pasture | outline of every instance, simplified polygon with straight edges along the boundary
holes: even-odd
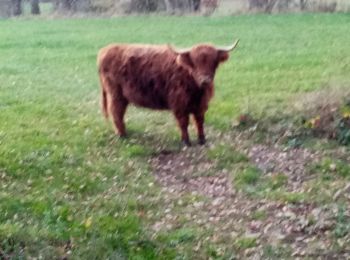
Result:
[[[248,138],[232,126],[238,115],[249,112],[258,120],[283,120],[285,114],[292,110],[292,103],[309,93],[335,87],[345,91],[350,85],[350,16],[346,14],[290,14],[286,15],[247,15],[227,17],[194,17],[133,16],[109,19],[11,19],[0,22],[0,258],[80,259],[219,259],[259,257],[263,259],[277,259],[295,256],[348,257],[350,252],[349,189],[349,148],[330,141],[310,139],[298,152],[292,149],[290,153],[304,153],[302,169],[294,175],[289,174],[289,168],[277,167],[275,172],[266,175],[254,161],[262,153],[278,157],[278,149],[284,150],[284,145],[272,150],[263,146],[265,138]],[[101,47],[113,42],[148,43],[160,44],[171,43],[180,47],[187,47],[200,42],[211,42],[218,45],[227,45],[237,38],[241,39],[239,47],[231,54],[230,60],[220,67],[216,75],[215,97],[210,104],[206,119],[208,146],[195,146],[185,149],[179,145],[179,133],[173,116],[167,112],[160,112],[137,108],[129,108],[126,115],[126,125],[130,137],[121,141],[114,134],[111,122],[106,122],[100,111],[100,90],[96,66],[96,54]],[[192,125],[190,131],[193,141],[195,137]],[[288,149],[283,158],[289,159]]]

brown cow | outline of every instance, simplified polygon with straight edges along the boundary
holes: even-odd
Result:
[[[228,52],[235,48],[238,42],[237,40],[233,45],[225,48],[217,48],[208,44],[197,45],[188,50],[178,51],[169,45],[114,44],[101,49],[98,55],[98,65],[102,91],[102,108],[104,115],[108,118],[108,113],[112,114],[116,133],[123,138],[126,134],[123,118],[129,103],[142,107],[161,110],[172,110],[178,122],[182,136],[182,142],[187,145],[191,145],[187,129],[188,127],[190,113],[194,116],[198,133],[199,144],[205,144],[205,136],[203,126],[205,113],[208,107],[208,103],[213,95],[214,89],[213,81],[216,70],[219,64],[227,60],[229,56]]]

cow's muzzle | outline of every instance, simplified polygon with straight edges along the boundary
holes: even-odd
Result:
[[[212,83],[213,79],[211,76],[200,76],[198,81],[199,81],[200,88],[201,87],[206,87],[210,85]]]

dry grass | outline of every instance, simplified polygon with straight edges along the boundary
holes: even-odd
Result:
[[[300,95],[298,95],[292,100],[294,108],[297,112],[301,112],[309,114],[312,116],[325,110],[334,111],[338,109],[350,98],[350,91],[348,87],[332,86],[328,86],[325,88]]]

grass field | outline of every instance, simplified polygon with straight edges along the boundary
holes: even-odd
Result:
[[[216,92],[207,115],[210,149],[195,147],[189,151],[201,150],[204,155],[219,161],[218,166],[230,170],[238,163],[248,163],[223,145],[220,136],[233,131],[231,127],[238,114],[248,110],[257,117],[279,113],[288,109],[289,100],[304,93],[330,86],[350,87],[350,16],[345,14],[327,15],[297,15],[214,17],[130,17],[110,19],[72,19],[68,20],[14,19],[0,21],[0,254],[0,258],[8,256],[18,259],[29,256],[50,259],[66,256],[75,259],[173,259],[224,258],[246,254],[245,250],[258,246],[255,238],[245,237],[244,225],[237,239],[212,239],[225,233],[216,234],[215,225],[209,223],[206,229],[195,223],[188,206],[208,199],[190,192],[171,197],[171,208],[165,191],[155,179],[149,160],[165,149],[181,153],[176,125],[170,113],[131,108],[127,112],[127,128],[131,136],[124,141],[114,136],[112,125],[104,120],[99,109],[99,86],[96,68],[96,56],[98,49],[111,42],[169,43],[184,47],[200,42],[212,42],[219,45],[230,44],[236,37],[241,39],[240,45],[227,63],[220,68],[216,76]],[[260,241],[259,245],[266,257],[291,256],[287,241],[283,250],[272,248],[267,241]],[[280,200],[282,192],[286,201],[292,203],[299,200],[297,195],[293,197],[282,191],[260,195],[267,201]],[[346,231],[340,238],[347,237],[350,224],[338,210],[338,223],[330,233]],[[172,226],[155,230],[153,226],[169,217],[168,207],[179,216]],[[259,181],[254,170],[247,169],[237,183],[253,184]],[[326,183],[318,183],[318,191],[346,183],[343,177]],[[333,241],[330,248],[336,253],[345,249]],[[256,212],[256,219],[264,218],[264,212]],[[307,193],[299,195],[312,199]]]

